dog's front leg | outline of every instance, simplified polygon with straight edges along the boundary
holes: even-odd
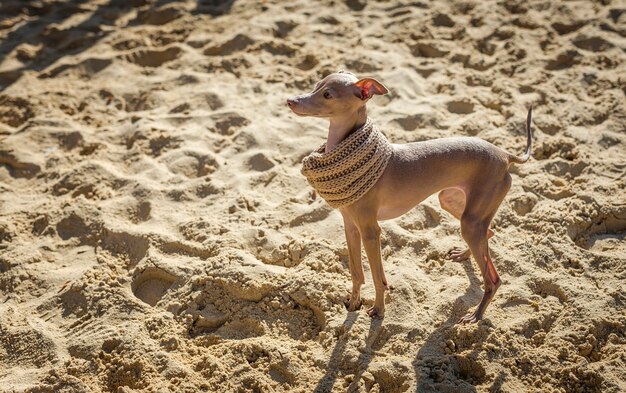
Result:
[[[349,257],[349,266],[352,282],[352,292],[350,297],[345,304],[348,311],[355,311],[359,309],[362,304],[360,296],[360,291],[364,281],[364,274],[361,255],[361,239],[359,231],[353,221],[344,214],[343,216],[345,233]]]
[[[373,222],[363,225],[360,229],[361,236],[363,241],[365,250],[367,255],[375,288],[375,300],[374,305],[366,311],[371,318],[383,318],[385,310],[384,299],[384,294],[387,287],[387,282],[382,265],[380,243],[380,235],[381,231],[375,219]]]

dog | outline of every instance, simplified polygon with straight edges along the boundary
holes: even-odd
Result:
[[[501,280],[494,266],[489,251],[488,240],[494,233],[489,227],[512,182],[508,169],[512,163],[521,164],[529,160],[532,148],[532,106],[528,112],[526,125],[527,141],[525,152],[521,157],[511,154],[482,139],[471,137],[454,137],[402,144],[391,144],[392,151],[383,173],[369,190],[356,201],[339,209],[343,218],[349,255],[349,265],[352,281],[352,292],[346,304],[348,311],[361,309],[360,289],[364,282],[364,273],[361,258],[361,244],[365,248],[375,288],[375,302],[366,312],[372,318],[383,318],[385,310],[384,294],[388,286],[381,260],[380,237],[381,231],[378,221],[396,218],[409,211],[430,195],[437,191],[441,207],[460,220],[461,234],[469,249],[464,250],[455,249],[448,254],[451,259],[458,261],[469,258],[470,252],[479,266],[484,284],[484,294],[476,309],[459,319],[458,323],[475,323],[483,318],[485,311],[501,284]],[[366,104],[375,95],[387,95],[388,89],[374,78],[359,79],[351,73],[341,71],[327,76],[317,83],[312,92],[289,98],[286,105],[297,115],[328,118],[330,122],[325,152],[329,153],[346,138],[365,124],[368,118]]]

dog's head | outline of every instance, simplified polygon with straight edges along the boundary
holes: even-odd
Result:
[[[371,78],[358,79],[355,75],[344,71],[331,74],[324,78],[316,84],[312,92],[287,99],[287,104],[296,115],[305,116],[325,117],[330,118],[355,112],[360,108],[374,95],[382,95],[388,93],[387,88],[375,79]]]

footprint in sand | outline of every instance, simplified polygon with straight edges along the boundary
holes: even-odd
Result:
[[[158,267],[148,267],[135,273],[131,285],[132,293],[138,298],[151,306],[156,306],[157,304],[174,283],[177,279],[177,276]]]
[[[214,128],[219,134],[224,135],[233,135],[236,131],[236,130],[249,124],[250,120],[235,112],[225,112],[211,115],[211,119],[214,120],[215,124]]]
[[[611,212],[597,212],[588,220],[593,224],[578,224],[576,228],[568,232],[572,241],[580,247],[595,253],[609,255],[613,255],[617,257],[625,255],[626,245],[624,241],[626,238],[626,208],[618,208]]]
[[[150,245],[148,240],[145,236],[129,233],[131,232],[113,230],[106,228],[102,222],[93,218],[95,211],[82,211],[78,210],[71,213],[59,221],[56,225],[56,229],[59,236],[62,240],[69,240],[73,238],[78,238],[81,244],[95,246],[97,245],[131,264],[135,264],[146,257]]]
[[[566,22],[556,22],[552,24],[552,28],[560,35],[564,35],[578,30],[587,23],[583,21],[568,21]]]
[[[564,303],[568,302],[569,298],[567,294],[558,284],[551,280],[542,278],[537,278],[534,280],[529,280],[526,284],[530,286],[531,291],[536,294],[541,296],[543,298],[550,296],[555,297],[560,303]]]
[[[218,94],[211,92],[207,92],[202,95],[202,97],[208,106],[211,110],[216,110],[221,108],[225,106],[222,100]]]
[[[12,127],[18,127],[20,126],[35,116],[34,107],[28,100],[18,97],[12,97],[5,95],[0,95],[0,122],[8,125]]]
[[[510,199],[510,204],[513,209],[518,215],[523,216],[531,212],[534,207],[538,201],[538,197],[532,193],[526,193],[518,195],[513,195]]]
[[[421,230],[434,228],[440,225],[442,217],[438,210],[426,204],[420,204],[403,218],[399,222],[399,224],[402,228],[410,231],[415,230]]]
[[[449,51],[441,50],[432,44],[428,43],[417,43],[411,47],[412,53],[414,57],[436,58],[443,57],[449,53]]]
[[[621,335],[617,332],[624,332],[626,327],[624,321],[609,317],[604,317],[600,318],[594,318],[584,333],[582,332],[573,337],[578,345],[579,354],[589,359],[594,363],[608,357],[614,356],[615,352],[612,350],[606,351],[604,347],[618,346],[623,347],[625,340],[622,333]]]
[[[297,64],[296,65],[297,68],[303,71],[308,71],[316,67],[319,63],[319,61],[316,56],[315,56],[311,54],[307,54],[299,59]]]
[[[117,176],[107,168],[99,164],[93,163],[87,163],[72,170],[53,185],[52,194],[58,196],[69,194],[74,198],[82,195],[88,199],[107,199],[114,195],[114,190],[118,190],[128,184],[127,180]]]
[[[330,215],[333,210],[326,204],[321,204],[317,203],[314,207],[307,206],[304,211],[299,214],[292,219],[289,224],[290,227],[295,227],[316,222],[321,221],[325,219]]]
[[[21,152],[10,149],[6,150],[4,147],[0,147],[0,167],[6,166],[11,176],[15,178],[25,178],[29,179],[34,177],[40,172],[41,168],[40,166],[34,163],[28,162],[28,155]]]
[[[261,48],[271,54],[276,55],[291,57],[295,56],[298,51],[298,48],[288,44],[282,42],[276,41],[270,41],[262,44]]]
[[[75,26],[71,27],[67,27],[60,24],[55,24],[53,23],[46,26],[41,34],[39,35],[42,41],[45,42],[48,47],[52,47],[59,51],[68,50],[73,50],[90,45],[100,38],[98,34],[89,34],[86,28],[82,28]],[[65,11],[69,13],[73,11]]]
[[[63,240],[67,240],[76,237],[81,239],[85,244],[92,240],[92,235],[98,231],[99,231],[98,224],[89,222],[87,222],[78,214],[73,212],[62,219],[56,224],[56,230],[59,236]]]
[[[346,60],[345,64],[347,68],[356,73],[359,74],[369,73],[381,70],[382,66],[375,60],[371,58],[367,58],[363,56],[358,57],[360,58]]]
[[[113,254],[116,255],[132,264],[135,264],[147,256],[149,245],[149,241],[145,236],[137,235],[124,231],[115,231],[104,228],[99,235],[100,239],[98,244]]]
[[[582,55],[578,51],[574,50],[568,50],[558,54],[556,58],[549,61],[545,67],[546,70],[560,70],[564,69],[569,68],[580,63],[582,59]]]
[[[621,144],[623,141],[622,137],[618,134],[613,133],[606,131],[608,132],[603,133],[601,137],[598,141],[598,145],[605,149]]]
[[[141,91],[141,90],[135,93],[127,93],[122,96],[124,104],[122,108],[124,110],[127,112],[134,112],[141,111],[150,110],[158,106],[160,103],[156,96],[149,91]],[[103,89],[100,91],[100,95],[104,98],[109,99],[114,96],[111,93]]]
[[[189,178],[195,178],[205,176],[214,172],[220,166],[212,155],[191,151],[177,151],[179,150],[166,154],[163,158],[169,170],[176,174],[181,174]]]
[[[497,47],[495,44],[490,41],[490,37],[489,37],[475,41],[475,47],[482,53],[490,56],[494,54]]]
[[[447,108],[449,112],[457,114],[468,114],[474,112],[474,104],[467,100],[455,100],[447,103]]]
[[[169,135],[169,132],[152,127],[151,126],[148,130],[146,126],[144,129],[137,130],[131,135],[127,135],[123,141],[127,149],[131,149],[136,148],[145,154],[154,157],[158,157],[166,152],[179,147],[182,142],[180,137]]]
[[[239,34],[234,37],[230,39],[219,44],[210,46],[204,49],[204,55],[211,56],[225,56],[230,55],[236,52],[244,50],[255,42],[253,39],[246,35],[242,34]]]
[[[587,51],[596,52],[600,52],[605,51],[614,47],[614,45],[610,42],[601,37],[595,36],[591,37],[587,37],[583,35],[578,37],[573,40],[574,45],[579,48]]]
[[[54,78],[61,75],[65,76],[74,73],[81,77],[91,77],[103,70],[113,63],[113,59],[103,58],[89,58],[77,63],[63,64],[52,68],[40,74],[39,78]]]
[[[0,327],[0,353],[2,353],[2,363],[9,366],[9,370],[13,367],[30,368],[28,367],[41,368],[56,360],[55,350],[56,346],[53,340],[40,331],[25,326],[23,327],[11,328],[6,326]]]
[[[193,191],[196,196],[200,198],[205,198],[209,196],[223,193],[224,189],[210,182],[206,182],[208,183],[203,183],[196,186]]]
[[[345,0],[345,4],[353,11],[362,11],[367,5],[367,1],[363,0]]]
[[[453,27],[455,26],[455,22],[446,14],[441,13],[437,13],[432,19],[433,23],[434,26],[443,27]]]
[[[158,25],[158,26],[166,24],[182,16],[182,11],[174,5],[166,5],[166,6],[156,9],[151,8],[145,11],[139,13],[136,20],[139,24]]]
[[[451,358],[450,366],[452,373],[459,379],[470,383],[474,385],[480,385],[485,381],[487,374],[485,368],[476,360],[470,357],[462,355],[456,355]]]
[[[426,118],[427,116],[424,114],[413,114],[415,115],[410,115],[402,117],[397,118],[393,120],[397,125],[405,131],[413,131],[420,127],[423,127],[427,125]]]
[[[294,28],[298,26],[296,22],[288,20],[284,20],[286,21],[278,21],[275,23],[275,27],[273,30],[273,35],[278,38],[285,38]]]
[[[106,211],[107,214],[112,214],[120,218],[124,218],[133,223],[138,224],[147,221],[151,218],[152,205],[150,201],[146,200],[138,199],[132,196],[125,195],[114,198],[114,202],[107,206]]]
[[[38,216],[33,220],[31,232],[37,236],[48,235],[54,235],[54,229],[49,226],[49,218],[47,214],[43,214]],[[0,235],[0,242],[2,241]]]
[[[162,50],[148,49],[140,49],[123,56],[123,58],[130,62],[143,67],[159,67],[168,62],[170,62],[178,58],[182,51],[181,47],[175,46],[171,46]]]
[[[151,211],[151,203],[148,201],[139,201],[135,207],[135,208],[131,213],[133,218],[135,222],[142,222],[146,221],[150,219]]]
[[[184,97],[185,101],[173,107],[169,112],[176,114],[180,113],[184,114],[188,114],[189,111],[201,109],[208,109],[213,111],[224,107],[224,103],[217,93],[210,92],[206,92],[195,95],[187,96]]]
[[[162,252],[167,254],[171,254],[197,258],[205,260],[218,254],[218,250],[214,247],[207,247],[205,248],[199,247],[188,242],[180,241],[170,241],[165,240],[156,243],[156,247]]]
[[[272,168],[276,165],[272,160],[263,153],[259,151],[259,153],[254,154],[249,158],[247,162],[249,167],[254,171],[263,172],[268,170]]]
[[[152,156],[160,156],[163,152],[168,150],[177,148],[182,141],[180,138],[166,135],[156,135],[148,140],[148,145],[149,151]]]
[[[15,237],[15,232],[9,224],[4,222],[0,222],[0,244],[0,249],[5,249],[1,247],[2,245],[6,245],[8,243]],[[0,269],[5,269],[0,271],[7,271],[10,267],[10,263],[5,260],[0,260],[1,265]]]

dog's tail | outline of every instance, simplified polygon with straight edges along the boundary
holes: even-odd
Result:
[[[519,157],[515,155],[509,154],[509,162],[522,164],[528,161],[531,155],[532,147],[532,133],[531,129],[532,113],[532,105],[531,105],[528,112],[526,124],[527,142],[526,149],[523,156]]]

